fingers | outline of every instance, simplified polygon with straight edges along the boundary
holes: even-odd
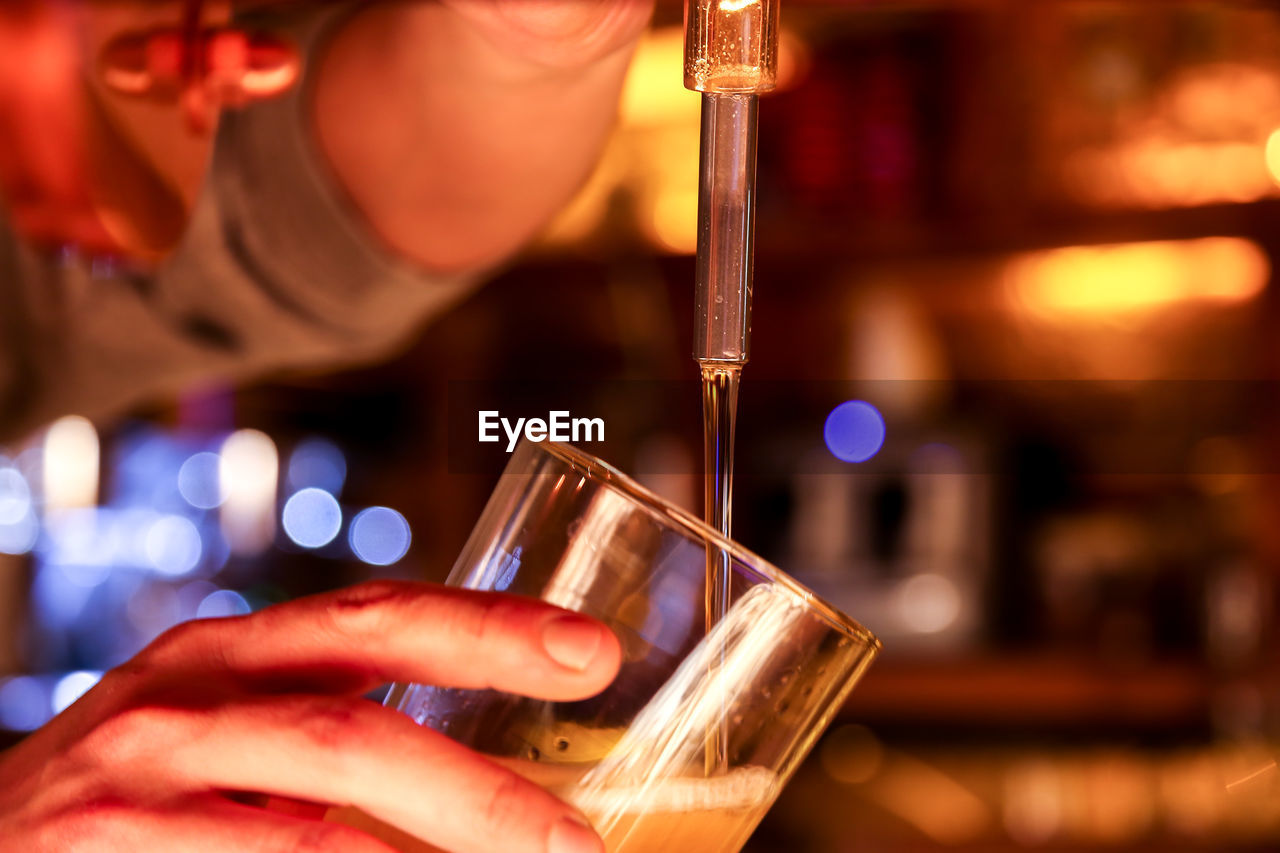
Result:
[[[318,817],[307,819],[232,803],[216,796],[207,797],[211,804],[200,813],[197,821],[183,826],[183,830],[199,830],[199,834],[189,833],[192,837],[212,840],[230,853],[292,853],[296,851],[331,851],[335,853],[395,853],[394,848],[353,827],[324,821]],[[179,847],[173,849],[197,849],[191,846]]]
[[[488,688],[559,701],[578,700],[598,693],[615,678],[622,656],[617,638],[600,622],[532,599],[406,582],[378,582],[280,605],[246,617],[189,623],[167,634],[140,657],[143,668],[208,669],[285,687],[297,687],[292,679],[338,680],[346,691],[360,691],[390,680],[415,681],[464,688]]]
[[[539,786],[395,712],[367,701],[344,697],[287,697],[237,703],[212,709],[140,708],[120,715],[88,736],[96,761],[143,772],[159,762],[171,786],[190,789],[257,790],[278,796],[353,806],[385,822],[447,849],[499,853],[534,853],[603,850],[598,839],[570,808]]]
[[[278,814],[232,802],[216,794],[203,794],[163,804],[105,802],[81,804],[72,819],[61,827],[58,849],[92,850],[98,853],[131,853],[144,850],[180,850],[207,853],[291,853],[295,851],[331,851],[335,853],[394,853],[394,848],[351,826]]]

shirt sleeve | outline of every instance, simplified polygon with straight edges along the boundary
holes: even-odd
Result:
[[[24,247],[0,222],[0,440],[14,438],[62,414],[79,413],[100,420],[141,401],[203,383],[236,381],[291,368],[337,367],[374,360],[403,345],[426,319],[441,312],[472,289],[473,276],[432,276],[401,260],[381,245],[343,195],[314,144],[307,108],[311,79],[307,72],[288,96],[223,115],[209,177],[180,248],[155,274],[142,275],[102,262],[46,258]],[[296,24],[294,33],[309,60],[340,12],[328,9]]]

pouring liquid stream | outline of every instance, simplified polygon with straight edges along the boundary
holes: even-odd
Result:
[[[704,364],[702,369],[705,475],[704,511],[706,522],[728,539],[731,533],[734,447],[737,403],[741,366],[736,364]],[[707,553],[706,582],[706,625],[708,633],[727,613],[731,597],[730,583],[732,576],[731,556],[717,547],[709,547]],[[722,711],[719,724],[707,731],[705,770],[707,776],[719,775],[728,768],[728,743],[727,696],[722,696]],[[722,660],[712,664],[719,667]]]

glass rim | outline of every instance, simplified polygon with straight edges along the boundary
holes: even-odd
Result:
[[[521,444],[559,459],[580,473],[613,488],[646,510],[663,517],[699,538],[716,546],[770,581],[783,587],[795,594],[809,607],[843,632],[879,651],[883,648],[881,641],[867,628],[794,579],[772,563],[733,540],[728,538],[699,518],[664,499],[612,465],[569,444],[549,441],[537,442],[523,439]]]

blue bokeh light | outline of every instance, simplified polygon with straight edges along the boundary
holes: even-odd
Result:
[[[203,599],[197,609],[197,618],[223,618],[248,614],[252,609],[245,597],[235,591],[222,589],[210,594]]]
[[[823,433],[826,446],[835,457],[845,462],[856,463],[864,462],[875,456],[883,446],[886,435],[885,421],[880,412],[871,404],[861,400],[850,400],[842,403],[835,407],[826,418]]]
[[[139,638],[145,643],[177,624],[182,618],[179,599],[176,591],[169,582],[145,581],[134,588],[125,603],[125,615]]]
[[[61,512],[55,517],[46,518],[46,539],[40,543],[40,552],[48,563],[62,565],[104,566],[110,563],[113,549],[107,538],[105,528],[108,524],[110,514],[103,510],[95,509],[75,509]]]
[[[307,548],[319,548],[331,542],[339,533],[342,521],[341,509],[334,495],[319,488],[304,488],[293,495],[286,501],[282,515],[282,526],[288,538],[298,545]]]
[[[110,466],[113,483],[111,505],[118,508],[128,506],[170,509],[176,510],[184,506],[185,501],[179,490],[179,481],[175,474],[191,453],[191,448],[156,430],[150,428],[131,433],[117,444]]]
[[[199,509],[212,509],[221,505],[226,499],[219,472],[220,458],[217,454],[205,451],[193,455],[184,462],[178,472],[177,479],[178,490],[184,499],[192,506]]]
[[[102,676],[102,672],[81,670],[69,673],[58,680],[53,689],[51,701],[51,710],[55,715],[60,713],[76,701],[91,688],[98,683]]]
[[[34,513],[29,511],[24,515],[12,522],[0,522],[0,553],[15,555],[28,553],[33,549],[38,539],[39,531],[39,524]]]
[[[317,488],[336,496],[340,494],[344,484],[347,471],[346,459],[341,450],[333,443],[324,439],[314,438],[301,442],[290,455],[286,476],[288,485],[293,489]]]
[[[183,621],[196,618],[200,604],[210,595],[220,590],[218,586],[207,580],[193,580],[180,587],[177,592],[179,611],[179,619]]]
[[[70,579],[63,568],[55,565],[37,565],[32,583],[31,595],[37,620],[45,625],[57,628],[65,628],[81,617],[93,590]]]
[[[0,467],[0,525],[11,525],[17,523],[29,514],[32,506],[30,488],[27,481],[19,471],[10,467]]]
[[[348,537],[351,548],[358,558],[369,564],[383,566],[390,565],[400,560],[408,551],[411,541],[410,525],[400,513],[390,508],[375,506],[362,511],[353,519]]]
[[[15,731],[33,731],[46,723],[52,717],[49,691],[37,678],[29,676],[17,676],[0,683],[0,727]]]
[[[172,577],[188,574],[198,566],[203,552],[203,547],[199,531],[190,520],[181,516],[167,515],[159,518],[151,524],[145,535],[144,549],[151,565],[160,574]]]

